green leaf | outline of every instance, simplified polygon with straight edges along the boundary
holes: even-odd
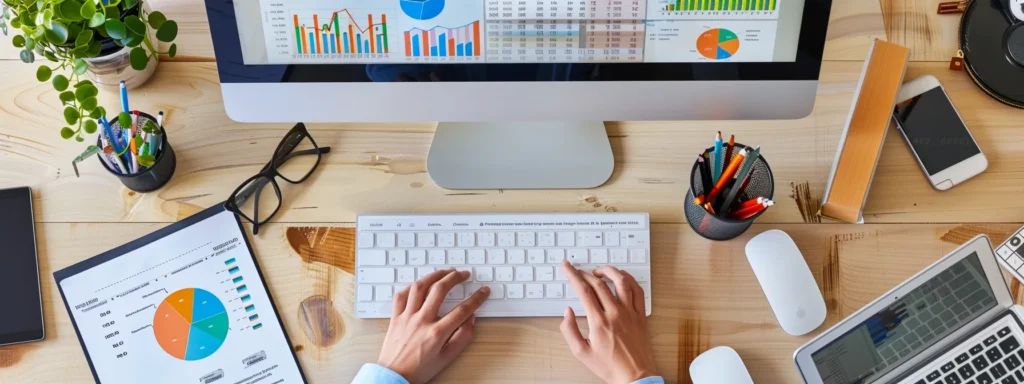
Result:
[[[169,48],[168,53],[169,57],[175,57],[176,53],[176,43],[172,43],[170,47]]]
[[[83,142],[84,142],[85,139],[81,136],[80,135],[76,137],[75,136],[76,141],[80,143]]]
[[[87,85],[93,85],[93,83],[89,80],[81,80],[75,84],[74,87],[74,88],[78,89],[77,88]]]
[[[149,13],[148,18],[149,23],[151,27],[155,29],[159,29],[167,20],[166,16],[162,12],[157,11]]]
[[[140,165],[141,166],[148,167],[152,167],[155,163],[155,157],[152,155],[142,155],[137,157],[137,159]]]
[[[44,51],[43,56],[48,60],[52,62],[57,62],[59,63],[60,61],[54,53],[50,51]]]
[[[94,39],[94,34],[93,30],[85,30],[80,33],[77,37],[75,41],[75,46],[86,46]]]
[[[52,80],[52,84],[55,90],[59,92],[63,92],[68,88],[69,84],[69,80],[63,74],[59,74],[54,76]]]
[[[76,124],[81,116],[80,115],[78,110],[73,107],[69,106],[64,109],[63,114],[68,125],[72,125]]]
[[[26,43],[26,40],[24,36],[20,35],[17,35],[13,37],[12,41],[13,45],[17,48],[21,48],[25,47]]]
[[[39,24],[45,28],[50,28],[53,19],[54,13],[55,12],[51,9],[46,9],[46,10],[42,12],[42,16],[41,20],[42,22],[43,23]]]
[[[64,103],[69,103],[74,101],[75,100],[75,96],[74,92],[70,91],[65,91],[61,93],[60,92],[59,99]]]
[[[20,14],[20,20],[23,26],[32,27],[36,27],[38,26],[35,19],[35,13],[25,11]]]
[[[95,97],[98,93],[98,89],[92,85],[86,85],[79,88],[75,90],[75,98],[78,102],[82,102],[87,99]]]
[[[93,17],[97,12],[95,3],[90,0],[86,0],[80,9],[80,14],[83,19],[89,19]]]
[[[98,128],[98,126],[95,120],[86,120],[84,123],[83,127],[84,131],[88,134],[92,134],[96,132]]]
[[[96,57],[100,54],[101,50],[101,45],[99,41],[93,40],[88,46],[86,53],[86,57]]]
[[[86,46],[80,46],[76,47],[70,51],[73,57],[84,57],[88,49],[88,48],[87,44]]]
[[[98,119],[103,116],[105,116],[105,112],[102,107],[98,107],[92,111],[89,115],[90,118],[94,119]]]
[[[48,67],[42,64],[37,70],[36,75],[37,81],[44,82],[49,80],[52,74],[52,70]]]
[[[59,9],[61,16],[67,20],[73,22],[80,21],[85,19],[81,14],[81,10],[83,3],[76,0],[65,0],[59,4]],[[90,1],[92,0],[85,0]]]
[[[139,0],[124,0],[124,9],[128,10],[133,8],[138,4]]]
[[[159,128],[156,125],[152,120],[146,120],[142,128],[143,132],[145,132],[149,134],[156,134],[159,132]]]
[[[80,105],[81,105],[82,110],[91,112],[93,110],[98,106],[98,99],[95,97],[91,97],[93,98],[88,98],[82,101]]]
[[[67,26],[60,22],[56,21],[51,23],[51,29],[46,29],[45,34],[46,40],[55,45],[62,45],[66,43],[68,38],[68,31]],[[71,0],[65,0],[68,1],[73,1]]]
[[[63,127],[60,132],[61,137],[64,139],[70,139],[75,133],[75,131],[68,127]]]
[[[97,12],[89,18],[88,27],[95,28],[104,25],[106,20],[106,16],[101,12]]]
[[[132,122],[131,115],[126,112],[122,112],[118,114],[117,121],[119,125],[123,128],[126,127],[130,127]]]
[[[29,50],[29,51],[34,50],[36,44],[36,40],[35,39],[31,37],[27,37],[26,40],[24,49]]]
[[[142,36],[134,33],[134,32],[129,31],[128,36],[123,39],[119,40],[122,46],[131,47],[138,47],[143,40]]]
[[[28,50],[22,50],[20,53],[20,57],[23,62],[28,63],[33,63],[35,58],[34,53]]]
[[[136,47],[131,50],[129,55],[130,63],[132,68],[138,71],[142,71],[146,68],[149,61],[149,56],[145,49],[140,47]]]
[[[121,15],[120,11],[117,6],[118,5],[112,5],[108,4],[104,9],[105,14],[107,19],[120,19],[120,15]]]
[[[128,30],[134,32],[139,35],[144,35],[147,31],[146,25],[142,21],[138,16],[130,15],[125,17],[123,21],[126,26]]]
[[[122,39],[127,36],[127,32],[125,24],[118,20],[112,18],[105,21],[105,25],[106,31],[111,38],[118,39]]]
[[[86,62],[82,59],[76,59],[74,63],[73,69],[73,73],[77,75],[81,75],[85,73],[87,71],[88,67]]]
[[[157,31],[156,36],[158,40],[165,42],[171,42],[175,39],[178,32],[178,28],[176,22],[172,20],[167,20]]]
[[[136,148],[136,149],[141,148],[141,147],[143,144],[143,140],[141,136],[135,136],[133,140],[135,142]]]

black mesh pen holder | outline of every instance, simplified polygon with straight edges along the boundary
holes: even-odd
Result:
[[[691,187],[688,191],[684,204],[685,215],[688,223],[696,233],[710,240],[721,241],[729,240],[737,237],[744,233],[763,212],[742,220],[733,219],[726,216],[719,216],[711,214],[703,207],[696,205],[694,201],[695,197],[705,194],[699,163],[695,162],[692,168],[690,178]],[[734,201],[741,202],[760,197],[772,200],[774,191],[774,178],[770,167],[763,156],[758,156],[753,166],[746,189]],[[727,196],[732,188],[740,187],[741,181],[733,181],[720,192],[719,196]],[[736,157],[746,146],[736,143],[731,157]],[[713,151],[713,147],[706,150],[703,154],[708,154]],[[729,161],[724,161],[723,169],[728,166]]]

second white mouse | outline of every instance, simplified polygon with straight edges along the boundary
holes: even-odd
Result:
[[[770,230],[756,236],[747,243],[745,250],[750,265],[782,329],[790,335],[797,336],[807,334],[821,325],[826,317],[826,306],[815,280],[803,256],[790,236],[781,230]]]
[[[752,379],[742,360],[736,351],[730,347],[720,346],[706,351],[700,355],[690,364],[689,369],[691,380],[694,384],[753,384]]]

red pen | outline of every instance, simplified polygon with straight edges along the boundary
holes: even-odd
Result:
[[[774,206],[774,201],[767,200],[760,205],[757,205],[747,208],[739,210],[735,212],[731,215],[732,218],[738,220],[745,220],[758,214],[764,211],[769,207]]]
[[[761,197],[756,197],[758,198],[751,199],[746,201],[739,204],[736,209],[739,210],[757,205],[761,205],[765,200],[765,198]]]

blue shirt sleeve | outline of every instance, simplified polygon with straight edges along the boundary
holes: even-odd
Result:
[[[660,376],[653,376],[645,378],[644,378],[630,384],[665,384],[665,383],[664,379]]]
[[[353,379],[352,384],[410,384],[407,380],[400,375],[391,370],[376,364],[367,363],[363,365],[361,369]]]

